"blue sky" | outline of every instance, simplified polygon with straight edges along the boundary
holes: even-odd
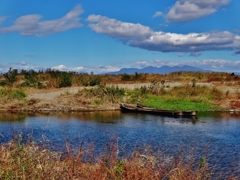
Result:
[[[164,65],[173,66],[189,65],[215,71],[240,72],[240,0],[130,0],[72,0],[68,1],[46,0],[0,0],[0,72],[6,72],[9,68],[42,70],[48,68],[70,71],[89,72],[99,73],[116,71],[122,68],[142,68],[148,66],[160,67]]]

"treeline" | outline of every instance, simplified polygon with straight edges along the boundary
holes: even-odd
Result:
[[[201,81],[202,82],[225,81],[240,81],[240,76],[232,73],[222,72],[175,72],[167,74],[153,74],[141,73],[129,74],[111,75],[107,74],[95,75],[93,72],[89,74],[80,72],[70,71],[69,72],[56,70],[49,68],[45,70],[41,70],[37,71],[33,70],[19,70],[10,68],[8,72],[0,74],[0,86],[17,87],[23,87],[46,88],[57,88],[74,86],[92,86],[109,84],[128,83],[143,83],[148,82],[152,83],[156,82],[179,81],[192,82],[196,83]]]

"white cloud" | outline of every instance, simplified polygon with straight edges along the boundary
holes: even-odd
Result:
[[[123,22],[103,16],[97,15],[90,15],[87,20],[90,22],[89,27],[93,30],[98,33],[105,34],[113,38],[120,39],[124,43],[131,46],[149,50],[151,51],[172,52],[194,52],[198,52],[212,50],[231,50],[236,52],[234,53],[240,53],[240,36],[227,31],[223,31],[219,32],[218,31],[214,31],[203,33],[197,33],[181,34],[166,32],[159,31],[155,32],[151,29],[149,27],[138,24]]]
[[[172,22],[184,22],[192,20],[209,15],[217,11],[219,7],[229,4],[231,0],[178,0],[169,11],[166,15],[165,18],[166,16],[167,21]]]
[[[65,66],[66,65],[60,65],[52,67],[52,69],[62,71],[83,71],[84,69],[84,67],[82,66],[70,68]]]
[[[61,18],[53,20],[41,21],[40,20],[42,17],[42,15],[36,14],[34,14],[22,16],[15,20],[14,24],[13,25],[8,27],[0,28],[0,33],[18,32],[22,35],[27,36],[45,36],[50,34],[54,34],[60,32],[66,31],[70,29],[71,29],[83,26],[81,25],[83,24],[79,22],[80,18],[79,17],[83,12],[82,6],[78,5],[71,10],[71,11]]]
[[[240,60],[238,61],[232,61],[221,59],[213,59],[193,60],[195,59],[184,61],[180,61],[164,60],[154,59],[156,60],[148,61],[144,61],[146,60],[136,62],[128,63],[127,66],[128,67],[142,68],[150,66],[158,67],[165,66],[180,66],[187,65],[200,68],[206,70],[211,70],[221,72],[223,71],[228,72],[236,72],[240,73],[240,71],[238,67],[240,66]],[[69,67],[67,66],[62,64],[62,65],[55,66],[50,69],[53,69],[63,71],[71,71],[89,73],[89,75],[92,71],[94,74],[101,74],[109,72],[114,72],[118,71],[122,68],[118,66],[107,65],[105,66],[101,65],[95,66],[89,66]],[[14,63],[10,64],[0,64],[0,73],[4,73],[8,71],[10,67],[20,70],[22,69],[26,70],[30,70],[32,69],[36,71],[43,70],[45,70],[50,67],[45,67],[34,64],[31,64],[23,61],[23,62]]]
[[[94,72],[94,74],[100,74],[104,73],[111,72],[119,71],[121,67],[109,65],[103,66],[104,65],[90,66],[86,66],[70,67],[62,64],[50,68],[52,69],[61,71],[65,71],[80,72],[89,73]],[[22,69],[26,70],[30,70],[32,69],[36,71],[43,70],[45,70],[50,67],[39,66],[41,65],[32,64],[24,61],[20,62],[19,62],[8,64],[0,64],[0,73],[4,73],[8,71],[11,66],[14,69],[22,70]]]
[[[106,34],[112,37],[118,38],[124,41],[128,41],[129,38],[133,38],[135,39],[142,40],[151,36],[152,30],[148,27],[144,26],[140,24],[137,24],[122,22],[115,19],[111,19],[107,17],[99,15],[90,15],[86,20],[90,22],[89,26],[91,29],[98,33]]]
[[[68,67],[64,65],[59,65],[51,68],[53,69],[61,71],[69,71],[84,72],[89,73],[93,72],[95,74],[99,74],[108,72],[112,72],[120,70],[120,68],[115,66],[94,66],[90,67],[86,66],[72,67]]]
[[[163,13],[159,11],[157,11],[153,16],[153,18],[159,17],[163,15]]]
[[[162,60],[144,61],[134,62],[133,65],[134,67],[141,68],[150,66],[159,67],[167,65],[168,66],[180,66],[187,65],[204,69],[205,70],[210,70],[222,72],[222,71],[231,72],[240,72],[239,68],[238,68],[240,65],[240,61],[232,61],[221,59],[207,59],[205,60],[195,60],[181,61],[175,62],[177,61],[166,60]]]

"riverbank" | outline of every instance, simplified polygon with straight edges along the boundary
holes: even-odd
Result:
[[[59,112],[79,112],[96,111],[119,110],[119,103],[123,102],[134,105],[138,102],[157,108],[183,110],[187,109],[205,111],[219,111],[240,112],[240,93],[238,90],[240,85],[237,84],[230,86],[226,83],[212,82],[197,83],[193,88],[191,84],[188,84],[180,82],[166,82],[165,84],[141,83],[109,84],[100,87],[96,86],[92,87],[75,86],[75,87],[43,89],[33,88],[0,88],[1,100],[0,111],[19,111],[42,112],[54,111]],[[7,92],[11,92],[17,96],[11,95],[7,96]],[[201,106],[195,106],[201,102]],[[165,106],[168,104],[174,106]],[[189,107],[190,103],[193,105]],[[180,102],[180,104],[175,103]]]

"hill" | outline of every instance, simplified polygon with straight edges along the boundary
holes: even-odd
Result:
[[[199,72],[197,71],[205,72],[209,72],[208,70],[204,70],[200,68],[198,68],[191,66],[183,65],[185,66],[175,66],[171,67],[169,66],[155,67],[151,66],[143,68],[144,69],[132,68],[124,68],[119,70],[119,71],[108,73],[107,74],[117,75],[120,74],[131,74],[140,73],[157,74],[166,74],[174,72],[183,71]]]

